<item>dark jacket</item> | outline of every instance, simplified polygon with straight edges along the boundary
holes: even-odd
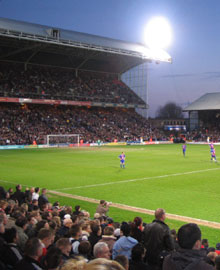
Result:
[[[2,260],[6,265],[11,266],[11,268],[15,266],[18,262],[19,261],[23,258],[22,252],[21,251],[17,245],[12,243],[9,243],[4,245],[4,250],[2,252],[3,257]]]
[[[41,194],[39,197],[38,202],[40,209],[42,205],[49,203],[47,196],[45,194]]]
[[[174,250],[174,242],[170,232],[170,230],[167,224],[166,224],[162,221],[158,220],[154,220],[151,224],[146,225],[145,229],[144,230],[144,245],[146,248],[146,258],[150,265],[151,264],[156,265],[160,264],[160,258],[162,253],[165,254],[173,250]]]
[[[150,266],[149,266],[145,263],[142,261],[136,261],[130,260],[129,263],[129,270],[149,270],[151,269]]]
[[[12,194],[11,199],[16,201],[17,200],[19,204],[20,205],[25,202],[25,196],[24,192],[23,192],[19,190],[16,191]]]
[[[42,266],[39,263],[39,262],[28,256],[25,256],[22,260],[17,263],[14,269],[15,270],[42,270]]]
[[[208,264],[204,261],[205,255],[203,251],[199,250],[179,249],[179,251],[178,252],[174,252],[166,257],[164,260],[163,266],[163,270],[214,270],[213,266],[212,266]]]

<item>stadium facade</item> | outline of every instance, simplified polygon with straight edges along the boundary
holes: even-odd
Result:
[[[209,124],[212,128],[214,127],[219,128],[220,126],[220,92],[216,92],[214,93],[207,93],[202,96],[198,99],[193,102],[185,108],[184,109],[185,112],[189,112],[189,129],[192,130],[196,130],[200,128],[207,128]]]

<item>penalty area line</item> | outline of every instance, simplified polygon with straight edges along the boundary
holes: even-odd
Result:
[[[213,169],[208,169],[202,170],[192,171],[181,173],[169,174],[156,176],[148,177],[133,179],[124,180],[118,181],[109,182],[98,184],[87,185],[81,186],[71,187],[56,189],[53,191],[61,191],[75,189],[80,189],[94,187],[104,186],[118,184],[125,183],[142,181],[156,179],[171,177],[178,176],[193,174],[206,172],[211,171],[220,170],[220,168],[211,168]]]

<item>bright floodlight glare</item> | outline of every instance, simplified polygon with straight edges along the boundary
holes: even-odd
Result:
[[[165,18],[161,17],[154,17],[156,18],[151,19],[149,23],[147,25],[145,31],[145,43],[151,48],[165,48],[169,46],[171,42],[172,37],[171,28],[168,22]]]

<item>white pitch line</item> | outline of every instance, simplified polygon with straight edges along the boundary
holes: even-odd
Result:
[[[177,176],[179,176],[193,174],[210,171],[219,170],[220,170],[220,168],[211,168],[213,169],[209,169],[193,171],[181,173],[169,174],[157,176],[148,177],[135,179],[126,180],[110,182],[100,184],[96,184],[80,186],[64,188],[59,189],[55,189],[54,191],[58,191],[74,189],[79,189],[83,188],[96,187],[109,185],[118,184],[124,183],[133,182],[141,181],[154,179],[163,178]]]
[[[12,184],[18,185],[18,182],[15,182],[3,180],[0,179],[0,183],[1,182]],[[29,187],[31,185],[20,184],[23,186]]]

